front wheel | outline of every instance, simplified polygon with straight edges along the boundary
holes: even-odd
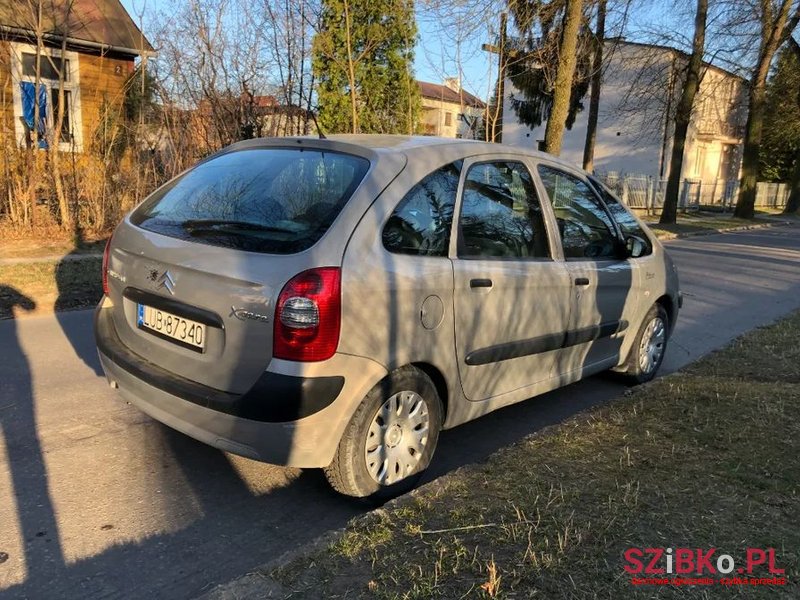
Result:
[[[429,464],[435,450],[443,418],[441,401],[434,385],[427,375],[414,367],[404,367],[393,372],[367,394],[345,430],[332,463],[324,471],[332,488],[345,495],[384,501],[408,491],[414,487]]]
[[[641,325],[622,370],[625,378],[634,384],[640,384],[652,380],[655,376],[663,361],[666,349],[668,337],[668,317],[664,308],[657,304],[650,308]]]

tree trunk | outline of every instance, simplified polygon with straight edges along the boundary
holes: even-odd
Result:
[[[675,127],[668,179],[663,210],[660,219],[661,224],[675,224],[677,216],[677,209],[683,165],[685,144],[695,96],[699,87],[704,45],[708,4],[708,0],[698,0],[695,21],[695,28],[692,53],[689,60],[687,72],[680,100],[676,108]]]
[[[556,75],[553,93],[553,104],[546,126],[544,151],[556,156],[560,155],[566,121],[568,116],[572,85],[577,59],[577,41],[579,28],[582,16],[583,0],[567,0],[566,5],[559,55],[560,63]]]
[[[763,129],[766,82],[772,60],[778,48],[792,32],[800,19],[800,6],[790,19],[789,14],[794,0],[783,0],[774,22],[766,13],[762,14],[761,46],[758,61],[750,83],[749,103],[742,162],[742,178],[734,216],[738,218],[751,219],[755,216],[755,206],[760,147]]]
[[[348,75],[350,91],[352,127],[351,132],[354,134],[359,133],[357,100],[355,76],[355,69],[353,55],[353,50],[351,36],[351,21],[349,11],[349,5],[347,0],[345,0],[344,7],[346,34],[347,55]]]
[[[71,202],[64,189],[61,168],[61,152],[60,148],[61,138],[61,132],[64,120],[64,83],[66,78],[65,63],[62,62],[59,71],[58,104],[57,114],[52,114],[53,124],[52,134],[48,136],[48,151],[50,156],[54,186],[59,207],[62,228],[70,232],[75,240],[78,236],[78,220]],[[66,56],[66,33],[62,38],[60,56]],[[64,23],[66,23],[68,14],[64,14]],[[74,146],[69,151],[74,152]],[[66,9],[69,10],[69,4]]]
[[[755,206],[760,147],[763,129],[763,112],[765,100],[765,80],[759,84],[754,84],[749,93],[749,109],[746,127],[742,164],[742,176],[739,194],[734,212],[735,217],[745,219],[752,219],[755,214]]]
[[[785,214],[797,214],[800,210],[800,151],[796,157],[791,183],[790,194],[783,212]]]
[[[595,37],[595,47],[588,119],[583,158],[583,168],[588,172],[593,172],[593,157],[595,148],[602,78],[605,32],[606,0],[598,0],[597,26]]]

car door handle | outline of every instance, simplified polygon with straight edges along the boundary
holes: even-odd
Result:
[[[589,278],[585,277],[579,277],[574,280],[574,284],[577,286],[585,286],[589,285],[590,281]]]
[[[487,278],[470,279],[470,288],[492,288],[493,284],[492,280]]]

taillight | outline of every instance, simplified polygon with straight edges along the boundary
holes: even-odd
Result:
[[[109,295],[108,278],[108,272],[111,237],[109,237],[104,250],[102,262],[102,288],[105,295]]]
[[[334,354],[337,348],[340,334],[341,314],[340,269],[335,267],[325,267],[305,271],[295,276],[285,285],[278,298],[275,315],[274,328],[273,352],[274,358],[307,362],[326,360]]]

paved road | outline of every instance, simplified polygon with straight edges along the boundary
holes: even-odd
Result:
[[[100,377],[91,339],[91,312],[78,312],[0,322],[0,574],[0,597],[134,598],[191,597],[260,565],[332,528],[338,528],[362,509],[329,491],[320,473],[278,468],[226,455],[165,428],[122,403]],[[666,370],[674,370],[745,331],[773,320],[800,306],[800,227],[782,228],[700,237],[669,243],[670,250],[679,265],[686,303],[667,358]],[[618,396],[623,387],[607,378],[597,377],[534,400],[508,408],[443,434],[430,478],[487,457],[494,450],[583,409]]]

